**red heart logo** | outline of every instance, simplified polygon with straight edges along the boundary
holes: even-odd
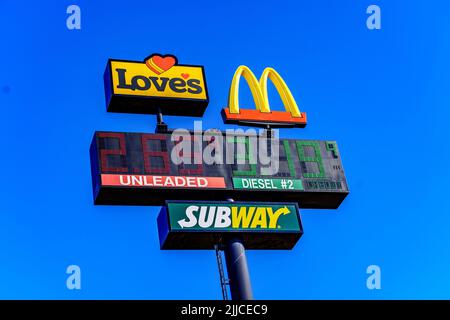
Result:
[[[165,56],[165,57],[158,55],[153,55],[145,61],[145,63],[147,67],[158,75],[168,70],[176,64],[177,62],[176,58],[173,56]]]
[[[186,73],[182,73],[181,75],[184,79],[188,79],[190,75]]]

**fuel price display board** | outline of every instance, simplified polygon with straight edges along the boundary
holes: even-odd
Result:
[[[171,159],[171,155],[178,142],[172,141],[170,134],[131,133],[121,132],[96,132],[91,143],[90,152],[94,202],[99,205],[164,205],[166,199],[181,200],[205,200],[223,201],[230,198],[241,201],[282,202],[295,202],[302,208],[337,208],[349,192],[336,141],[302,140],[282,139],[278,140],[279,146],[278,169],[275,175],[263,175],[264,167],[261,163],[252,161],[252,146],[248,138],[236,136],[224,138],[222,144],[224,159],[230,159],[227,150],[237,150],[237,143],[244,143],[244,152],[240,152],[233,156],[233,162],[223,160],[223,164],[208,164],[204,161],[198,162],[175,164]],[[202,141],[201,153],[212,141]],[[184,153],[184,157],[195,157],[194,151],[190,154]],[[192,144],[196,141],[196,136],[192,136]]]

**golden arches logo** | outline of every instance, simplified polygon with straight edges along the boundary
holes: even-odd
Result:
[[[237,123],[245,125],[280,127],[288,126],[299,127],[306,127],[306,113],[300,111],[297,104],[285,82],[279,74],[272,68],[265,68],[259,82],[252,71],[246,66],[241,65],[237,69],[233,77],[229,93],[228,108],[222,109],[222,115],[226,123]],[[252,93],[256,110],[248,109],[240,109],[239,102],[239,85],[241,77],[245,79]],[[267,85],[270,78],[280,96],[286,111],[272,111],[270,108]]]

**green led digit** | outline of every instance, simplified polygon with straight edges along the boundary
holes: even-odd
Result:
[[[294,164],[292,160],[292,156],[291,154],[289,142],[288,140],[284,140],[283,143],[283,144],[285,151],[287,161],[290,175],[290,177],[294,177],[296,174]]]
[[[245,147],[245,153],[243,154],[238,154],[238,152],[235,152],[236,156],[235,157],[236,161],[238,159],[242,160],[249,161],[250,170],[237,170],[233,171],[233,176],[256,176],[256,164],[254,164],[253,154],[252,152],[251,145],[249,142],[249,137],[234,137],[230,139],[232,139],[233,143],[235,142],[235,138],[237,143],[243,143]]]
[[[296,143],[299,159],[302,162],[316,162],[320,173],[303,172],[303,177],[308,178],[324,178],[325,174],[324,170],[323,163],[320,151],[319,143],[314,141],[296,141]],[[314,148],[315,157],[308,157],[305,155],[304,148],[307,146]]]
[[[337,147],[336,142],[330,141],[326,141],[326,147],[327,151],[331,151],[333,156],[333,158],[338,158],[338,151]]]

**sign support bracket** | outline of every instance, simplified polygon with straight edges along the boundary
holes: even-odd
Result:
[[[163,120],[163,115],[160,108],[158,108],[158,110],[156,114],[156,119],[157,125],[156,123],[155,133],[167,133],[168,131],[168,126]]]
[[[223,300],[229,300],[228,296],[227,285],[229,285],[229,281],[225,276],[220,248],[218,244],[214,245],[217,260],[220,278],[220,282],[221,286]]]

